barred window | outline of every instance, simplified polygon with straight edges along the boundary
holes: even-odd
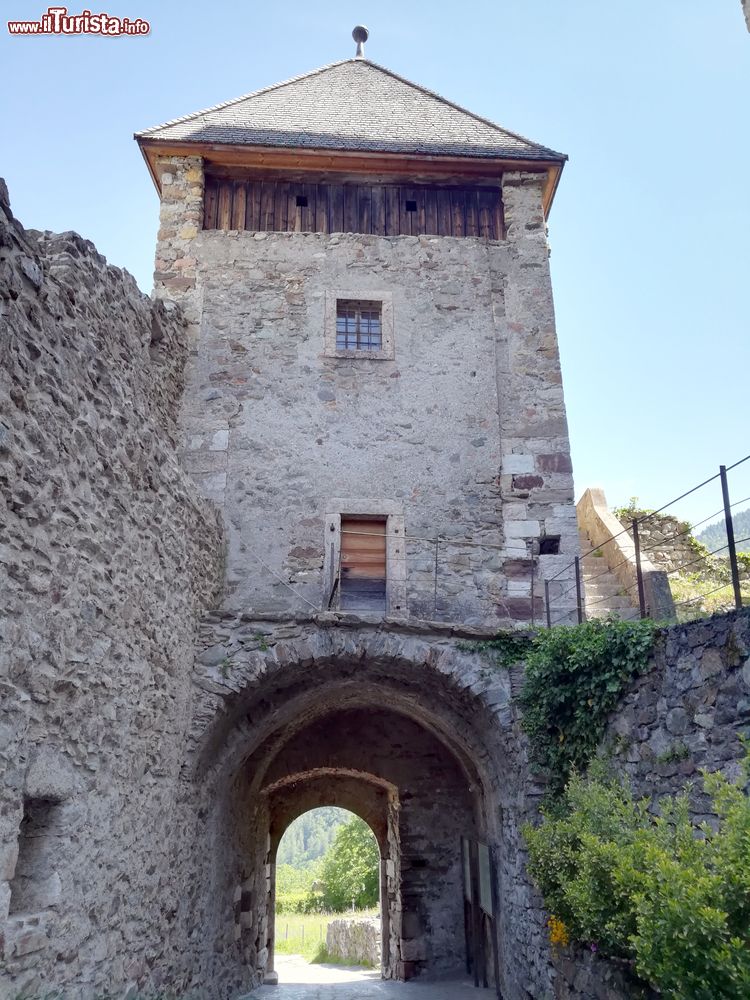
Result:
[[[336,325],[336,351],[356,350],[361,351],[382,351],[382,303],[377,301],[337,300]]]

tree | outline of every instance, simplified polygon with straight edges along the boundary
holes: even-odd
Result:
[[[373,833],[364,821],[356,817],[337,830],[335,840],[323,858],[321,876],[323,884],[323,906],[335,912],[341,912],[351,906],[353,900],[356,908],[364,908],[376,905],[379,897],[379,849]]]
[[[350,820],[353,814],[343,809],[335,807],[324,807],[311,810],[300,816],[290,824],[280,842],[277,857],[277,865],[288,864],[295,868],[304,869],[308,867],[309,863],[322,857],[333,842],[337,828]]]

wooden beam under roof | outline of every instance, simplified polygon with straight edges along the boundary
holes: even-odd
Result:
[[[458,157],[425,154],[375,153],[363,151],[340,151],[305,149],[291,149],[195,142],[168,142],[136,136],[138,142],[157,190],[161,195],[161,179],[157,166],[158,157],[181,156],[200,156],[211,168],[231,168],[250,171],[266,170],[289,173],[294,171],[300,179],[303,174],[367,176],[393,181],[411,181],[415,183],[453,183],[470,180],[475,184],[484,179],[497,183],[503,172],[514,171],[546,173],[543,195],[545,217],[549,212],[564,164],[557,160],[540,160]]]

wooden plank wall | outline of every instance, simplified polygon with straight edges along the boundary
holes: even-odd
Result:
[[[207,176],[204,201],[204,229],[310,232],[351,232],[386,236],[409,235],[435,235],[481,237],[495,240],[504,238],[500,187],[419,186],[409,187],[400,185],[309,183],[278,180],[232,180]]]

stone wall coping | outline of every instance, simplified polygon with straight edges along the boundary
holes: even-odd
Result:
[[[586,489],[576,507],[579,527],[587,534],[593,546],[602,551],[608,568],[625,590],[631,591],[637,583],[637,573],[634,543],[628,532],[610,510],[603,489],[596,487]],[[666,573],[656,568],[647,557],[642,555],[640,561],[647,603],[651,610],[651,618],[660,619],[674,619],[674,606]]]

